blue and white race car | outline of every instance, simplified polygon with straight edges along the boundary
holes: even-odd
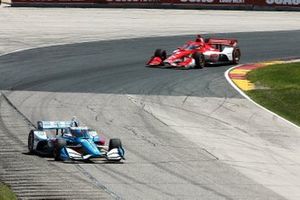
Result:
[[[102,158],[108,161],[121,161],[124,157],[125,152],[122,146],[121,140],[117,138],[111,139],[109,141],[109,145],[105,147],[105,141],[103,137],[99,136],[97,132],[87,127],[81,127],[76,125],[79,123],[74,123],[74,121],[37,121],[37,129],[30,131],[28,138],[28,148],[30,153],[41,155],[53,156],[57,160],[65,161],[70,160],[78,160],[85,161],[98,158]]]

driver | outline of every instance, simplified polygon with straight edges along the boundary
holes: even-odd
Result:
[[[205,43],[204,38],[199,34],[199,36],[198,34],[195,41],[197,42],[204,43]]]
[[[87,129],[80,127],[78,128],[70,128],[70,129],[72,136],[77,138],[86,137],[86,136],[88,133],[87,134]]]

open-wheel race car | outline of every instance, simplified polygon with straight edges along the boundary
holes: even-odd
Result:
[[[208,65],[215,64],[219,65],[226,64],[238,64],[241,56],[241,52],[238,46],[238,41],[235,39],[229,39],[211,38],[204,40],[199,34],[195,41],[190,41],[186,42],[183,46],[173,51],[171,55],[168,55],[166,51],[161,49],[156,49],[153,56],[151,58],[146,64],[149,67],[171,67],[184,69],[197,68],[202,68]]]
[[[124,157],[125,152],[122,146],[121,140],[117,138],[111,139],[109,140],[109,144],[107,147],[105,144],[105,139],[101,136],[94,130],[90,129],[87,127],[79,126],[73,121],[37,121],[37,129],[31,130],[28,136],[28,148],[30,153],[39,155],[48,156],[53,156],[55,160],[65,161],[70,160],[88,161],[96,159],[100,159],[110,161],[121,161]]]

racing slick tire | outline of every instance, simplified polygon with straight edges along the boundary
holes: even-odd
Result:
[[[167,56],[166,51],[161,49],[156,49],[154,53],[154,57],[158,57],[162,59],[163,60],[165,60]]]
[[[113,150],[111,149],[122,147],[122,145],[121,140],[117,138],[112,138],[114,139],[110,139],[109,144],[109,146],[108,151]]]
[[[60,157],[60,152],[63,147],[66,146],[66,141],[62,139],[57,139],[57,140],[54,146],[53,154],[55,161],[59,161],[61,160]]]
[[[239,64],[241,53],[240,49],[239,48],[235,48],[233,51],[232,56],[232,60],[233,58],[232,63],[235,64]]]
[[[197,52],[192,55],[194,56],[192,56],[195,61],[195,68],[204,68],[205,66],[205,59],[204,55],[198,52]]]
[[[35,131],[31,130],[28,136],[28,149],[30,154],[31,154],[35,153],[34,148],[34,132]]]

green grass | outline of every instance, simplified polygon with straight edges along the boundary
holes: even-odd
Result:
[[[16,200],[17,198],[16,196],[7,185],[0,182],[0,200]]]
[[[258,69],[252,71],[247,75],[249,80],[255,84],[258,89],[253,90],[246,93],[254,100],[263,106],[287,119],[299,125],[300,125],[300,63],[291,63],[289,64],[285,64],[271,65],[267,67]]]

